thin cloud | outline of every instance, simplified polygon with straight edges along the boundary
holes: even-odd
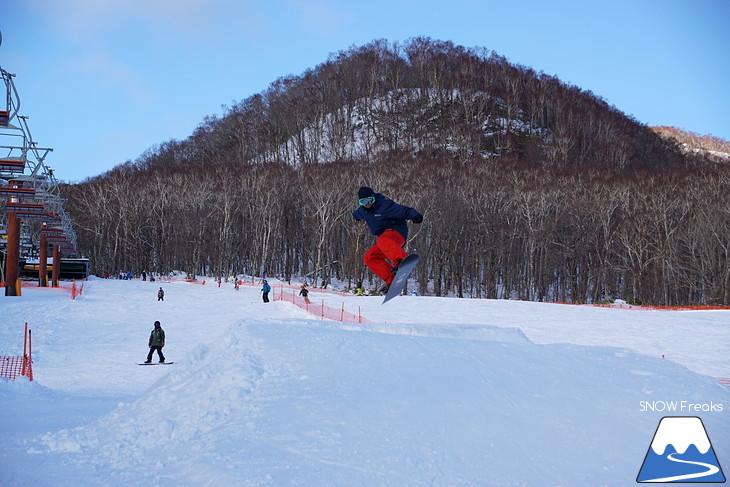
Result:
[[[70,60],[67,67],[79,75],[94,81],[96,88],[103,93],[112,92],[125,95],[132,99],[145,99],[150,97],[143,88],[144,80],[135,69],[104,52],[98,51],[82,52],[75,58]]]
[[[203,38],[215,30],[217,16],[220,12],[229,11],[237,3],[230,0],[65,0],[27,0],[37,13],[46,18],[47,22],[63,32],[68,38],[78,41],[84,41],[98,37],[106,32],[123,29],[127,26],[139,26],[168,35]],[[130,31],[128,36],[134,36],[136,32]]]
[[[342,33],[347,25],[351,25],[351,14],[339,6],[325,1],[295,1],[289,2],[297,16],[297,22],[302,30],[319,37],[327,37]]]

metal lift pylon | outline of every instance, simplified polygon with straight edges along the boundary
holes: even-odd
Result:
[[[76,237],[71,218],[64,209],[59,186],[53,171],[45,163],[45,159],[53,149],[39,147],[32,137],[26,116],[20,115],[20,97],[13,81],[14,76],[0,66],[0,75],[5,87],[5,104],[0,103],[0,219],[0,253],[4,249],[5,264],[0,280],[5,282],[5,296],[20,296],[19,275],[20,254],[35,249],[44,261],[39,267],[39,286],[47,286],[46,257],[48,247],[52,245],[53,263],[52,285],[58,286],[58,271],[61,252],[76,254]],[[0,46],[3,37],[0,33]]]

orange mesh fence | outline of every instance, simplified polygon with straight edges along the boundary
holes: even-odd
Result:
[[[28,376],[31,381],[32,379],[32,366],[30,366],[26,357],[14,356],[0,356],[0,376],[7,379],[14,380],[19,376]]]
[[[58,286],[39,286],[38,281],[21,281],[21,288],[40,288],[45,290],[49,290],[62,291],[70,292],[72,284],[63,283]]]
[[[162,277],[158,277],[153,281],[149,282],[168,283],[181,282],[185,282],[193,284],[204,285],[206,284],[206,280],[199,281],[196,279],[182,278]],[[135,278],[132,280],[139,280],[141,279]]]
[[[639,309],[658,310],[686,311],[699,310],[730,310],[730,306],[708,305],[690,305],[686,306],[634,306]]]
[[[25,289],[28,288],[33,288],[40,289],[48,291],[65,292],[69,293],[72,299],[74,299],[83,292],[83,280],[79,287],[75,280],[71,283],[64,283],[57,286],[41,286],[36,282],[21,281],[21,287]]]
[[[653,311],[657,310],[662,311],[686,311],[709,310],[730,310],[730,306],[710,305],[696,305],[676,306],[642,305],[620,304],[608,304],[598,303],[594,304],[572,303],[554,303],[557,304],[563,304],[580,306],[599,307],[645,311]]]
[[[351,296],[351,294],[344,292],[336,291],[322,288],[312,287],[307,287],[311,291],[315,291],[318,293],[330,294],[340,296]],[[262,285],[263,281],[263,278],[258,278],[250,277],[252,278],[240,279],[238,282],[239,285],[253,286]],[[276,287],[283,289],[300,289],[300,286],[294,286],[281,284],[277,284]]]
[[[0,376],[7,379],[14,380],[19,376],[26,376],[31,381],[33,380],[32,361],[32,336],[27,323],[25,323],[24,350],[22,356],[0,356]]]
[[[71,300],[75,300],[78,295],[82,295],[83,293],[84,281],[81,281],[81,283],[79,287],[74,279],[72,286],[71,291]]]
[[[368,323],[369,321],[362,316],[359,307],[357,314],[352,313],[345,310],[343,301],[341,307],[336,308],[325,305],[324,298],[315,302],[308,298],[304,298],[298,295],[295,290],[284,290],[284,285],[275,287],[273,298],[274,301],[281,301],[290,302],[302,309],[320,318],[347,323]]]
[[[263,278],[257,278],[253,276],[249,277],[251,278],[242,278],[238,280],[238,284],[240,285],[253,286],[261,285],[263,282]]]

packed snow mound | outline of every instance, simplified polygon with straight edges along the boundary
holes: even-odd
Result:
[[[417,326],[395,326],[386,334],[378,330],[346,329],[310,320],[285,319],[262,322],[246,319],[228,329],[215,346],[200,346],[134,402],[120,407],[88,426],[49,434],[43,439],[50,450],[91,455],[96,463],[112,470],[121,483],[142,480],[142,485],[205,485],[205,479],[215,478],[218,485],[521,485],[559,484],[567,472],[592,484],[605,482],[606,467],[633,474],[639,460],[626,454],[626,442],[647,443],[639,424],[638,399],[652,397],[658,381],[664,393],[698,376],[683,367],[660,360],[644,358],[626,350],[565,345],[535,345],[514,329],[500,330],[494,327],[458,327],[450,334],[445,326],[436,326],[429,333]],[[706,379],[697,389],[718,392],[716,383]],[[642,391],[633,401],[621,399],[626,390]],[[529,471],[522,470],[527,458],[532,458]]]
[[[430,325],[396,324],[386,325],[377,325],[359,326],[343,326],[344,329],[367,331],[389,334],[437,338],[451,338],[489,342],[510,343],[532,343],[519,328],[509,328],[485,325],[471,324],[455,324],[436,326]]]
[[[195,350],[137,400],[130,404],[125,404],[90,426],[81,428],[73,432],[63,432],[58,436],[51,435],[44,437],[51,448],[60,451],[77,451],[82,448],[99,449],[115,468],[125,469],[135,462],[143,461],[148,452],[168,445],[200,441],[204,436],[230,419],[237,408],[244,404],[254,385],[263,373],[259,360],[250,351],[238,346],[236,329],[224,338],[222,343],[213,347],[202,345]],[[125,445],[135,445],[134,449],[124,448]]]

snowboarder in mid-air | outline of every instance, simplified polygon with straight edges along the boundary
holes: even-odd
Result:
[[[161,327],[161,323],[158,321],[154,321],[154,328],[151,333],[148,343],[149,349],[147,360],[143,363],[147,364],[151,363],[153,352],[157,351],[159,358],[159,363],[165,363],[165,358],[162,352],[162,349],[165,344],[165,332]]]
[[[378,291],[386,293],[393,281],[399,265],[408,255],[403,248],[408,235],[407,219],[419,225],[423,220],[423,215],[414,209],[403,205],[398,204],[379,193],[375,193],[371,188],[364,186],[358,190],[358,200],[359,206],[353,213],[353,218],[357,221],[366,221],[372,234],[377,236],[376,242],[364,255],[363,260],[369,269],[385,281],[385,285]]]

